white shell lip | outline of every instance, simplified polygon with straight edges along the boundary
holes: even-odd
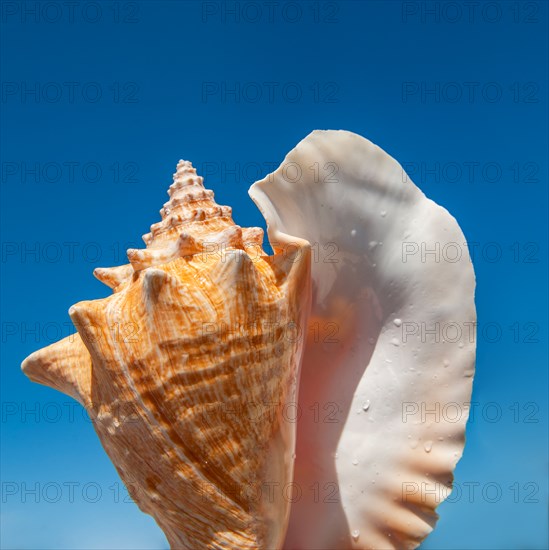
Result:
[[[309,338],[305,347],[299,397],[301,408],[336,406],[335,422],[320,422],[304,415],[298,424],[297,453],[294,482],[301,485],[337,483],[338,502],[326,503],[305,498],[293,505],[285,548],[416,548],[432,529],[438,517],[434,509],[449,495],[454,468],[462,453],[474,372],[476,314],[474,300],[475,278],[464,236],[455,219],[442,207],[430,200],[416,187],[397,161],[371,142],[349,131],[313,131],[288,154],[277,170],[252,186],[248,192],[267,220],[269,240],[276,241],[280,233],[307,240],[317,254],[312,263],[313,301]],[[459,257],[445,258],[435,252],[449,246],[457,247]],[[319,334],[328,326],[337,328],[337,336],[327,343]]]

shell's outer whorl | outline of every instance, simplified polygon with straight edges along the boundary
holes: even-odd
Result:
[[[296,401],[296,389],[303,341],[294,335],[303,333],[310,305],[310,248],[307,242],[294,238],[291,255],[284,247],[271,257],[261,251],[262,231],[258,228],[241,228],[233,223],[229,209],[215,204],[212,192],[205,189],[191,164],[180,160],[170,191],[170,198],[161,211],[162,221],[152,227],[144,250],[128,250],[130,265],[96,270],[95,275],[115,290],[108,298],[77,303],[68,311],[80,335],[33,353],[22,365],[29,378],[68,393],[85,403],[103,445],[140,508],[154,517],[174,548],[274,548],[282,545],[289,514],[289,502],[278,492],[275,497],[260,489],[266,482],[284,487],[292,480],[296,425],[281,414],[288,403]]]

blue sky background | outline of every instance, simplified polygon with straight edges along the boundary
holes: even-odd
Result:
[[[422,549],[547,549],[547,181],[548,113],[547,105],[548,9],[547,2],[483,2],[472,13],[464,2],[280,2],[271,8],[264,2],[238,2],[236,17],[233,2],[82,2],[71,12],[63,2],[39,3],[39,13],[30,13],[36,2],[2,2],[1,62],[2,332],[1,358],[2,502],[1,547],[8,549],[54,548],[167,549],[167,543],[154,521],[131,504],[89,421],[67,396],[29,382],[18,367],[27,354],[72,332],[67,310],[76,301],[106,296],[110,291],[91,276],[94,267],[124,263],[124,249],[140,244],[140,237],[158,218],[178,158],[190,159],[199,168],[220,204],[230,204],[240,225],[265,225],[247,193],[249,185],[272,170],[298,141],[315,128],[349,129],[370,138],[402,163],[425,194],[450,210],[474,247],[479,323],[478,361],[474,387],[475,415],[468,428],[466,452],[456,471],[457,493],[442,507],[439,525]]]

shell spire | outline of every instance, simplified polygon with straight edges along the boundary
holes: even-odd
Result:
[[[187,257],[198,253],[211,254],[230,249],[247,250],[255,255],[265,255],[262,248],[263,230],[257,227],[243,228],[235,224],[232,218],[232,209],[228,206],[218,205],[214,199],[214,193],[203,186],[203,178],[198,175],[191,162],[180,159],[173,177],[173,181],[168,190],[169,199],[160,210],[161,221],[152,225],[151,231],[142,237],[146,245],[146,249],[129,249],[127,253],[129,264],[110,268],[97,268],[93,275],[117,292],[122,285],[130,280],[133,274],[147,268],[167,263],[181,257]]]
[[[260,254],[265,255],[262,249],[263,231],[259,228],[242,228],[233,222],[231,207],[218,205],[214,199],[214,193],[203,186],[203,179],[189,161],[180,160],[173,176],[173,182],[168,191],[169,198],[160,211],[161,221],[152,225],[150,233],[142,236],[147,248],[142,250],[128,249],[128,259],[136,272],[148,267],[172,261],[179,257],[189,256],[198,253],[216,253],[223,249],[244,249],[252,247],[259,248]]]
[[[197,174],[196,170],[189,161],[180,160],[177,165],[176,171],[173,175],[173,182],[168,191],[169,198],[160,211],[161,221],[152,225],[150,232],[142,237],[148,248],[164,248],[168,242],[173,242],[177,240],[183,231],[191,236],[197,241],[202,241],[213,232],[219,232],[228,227],[235,225],[232,216],[232,209],[227,206],[220,206],[215,202],[213,191],[205,188],[203,184],[203,178]]]

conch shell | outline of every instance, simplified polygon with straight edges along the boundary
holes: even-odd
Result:
[[[475,326],[474,273],[466,250],[454,261],[434,261],[410,250],[466,242],[457,224],[448,212],[425,197],[394,159],[359,135],[341,131],[315,131],[300,143],[273,174],[252,186],[249,193],[266,218],[273,256],[262,251],[262,229],[235,226],[228,207],[218,206],[189,162],[180,161],[159,223],[152,226],[144,250],[128,250],[128,265],[96,270],[95,275],[114,290],[109,298],[78,303],[68,311],[79,333],[28,356],[22,368],[31,379],[71,395],[87,408],[104,447],[140,508],[154,517],[174,548],[355,549],[416,548],[437,522],[436,506],[449,494],[453,469],[461,456],[474,368],[475,338],[432,338],[433,328],[444,323]],[[459,418],[417,412],[442,410],[450,403],[463,408]]]

